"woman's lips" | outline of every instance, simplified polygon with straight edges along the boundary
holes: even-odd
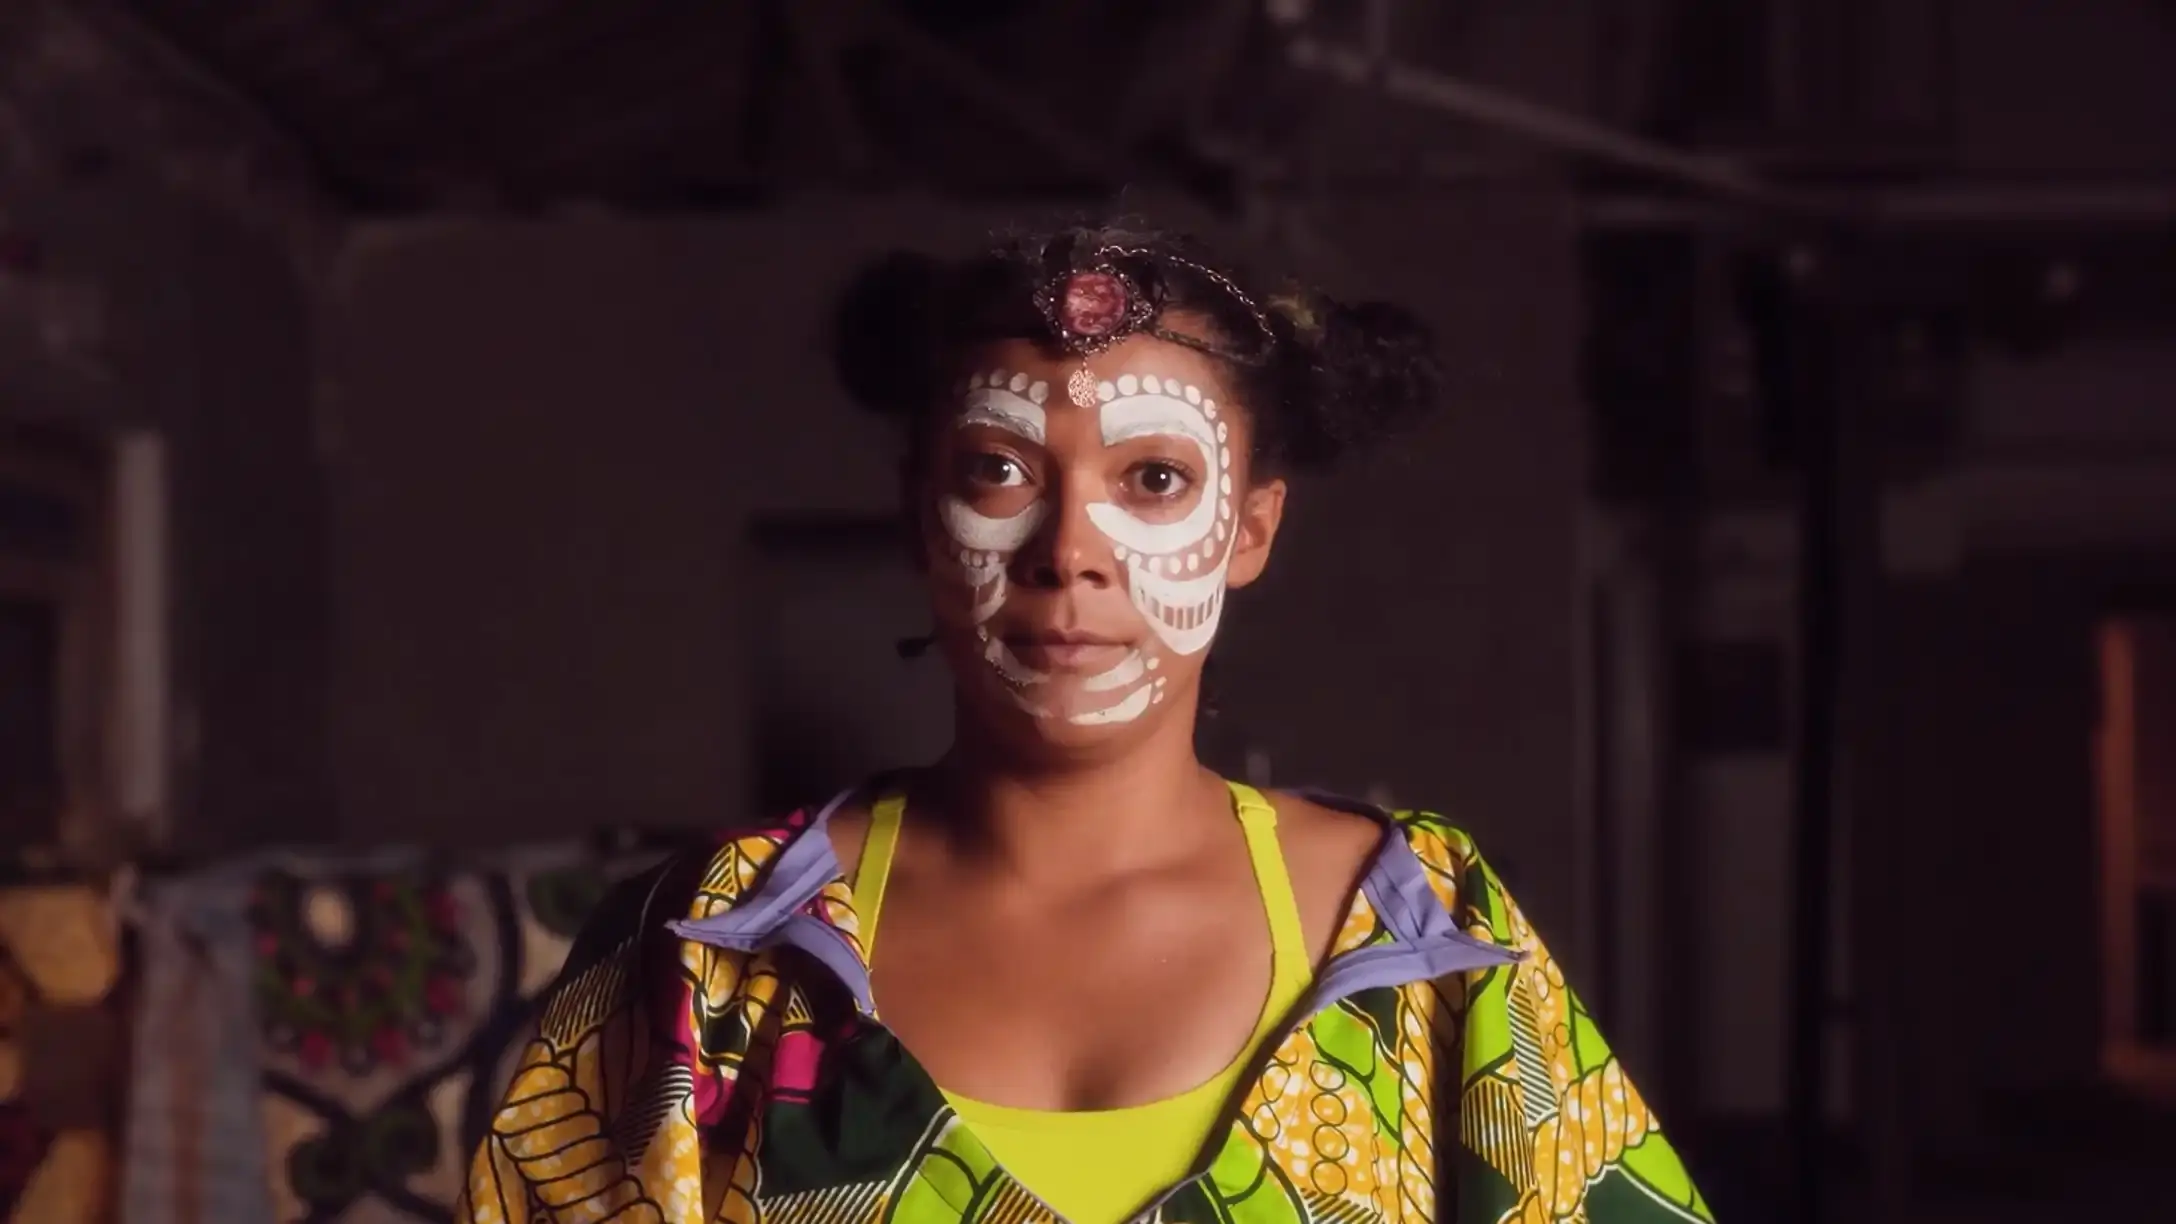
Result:
[[[1005,644],[1013,656],[1027,666],[1047,673],[1098,673],[1118,665],[1133,648],[1129,644],[1093,637],[1061,635],[1024,635],[1005,637]]]

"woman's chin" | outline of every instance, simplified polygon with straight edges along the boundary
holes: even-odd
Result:
[[[1157,691],[1146,685],[1132,692],[1114,695],[1070,691],[1070,686],[1047,685],[1018,689],[1007,688],[985,700],[981,717],[1009,740],[1061,750],[1089,749],[1133,739],[1158,722],[1166,707]]]
[[[1143,721],[1157,704],[1157,695],[1148,685],[1117,696],[1073,691],[1071,686],[1043,686],[1043,690],[1029,689],[1011,690],[1013,706],[1022,714],[1036,722],[1089,733],[1113,731]]]

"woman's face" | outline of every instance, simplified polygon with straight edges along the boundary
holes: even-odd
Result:
[[[1251,583],[1263,570],[1282,510],[1284,483],[1251,478],[1247,413],[1229,399],[1219,363],[1185,346],[1137,335],[1090,359],[1052,358],[1030,341],[1000,342],[974,354],[974,372],[933,419],[913,497],[941,648],[956,673],[966,714],[1015,744],[1084,749],[1133,737],[1171,717],[1193,718],[1205,656],[1221,621],[1227,590]]]

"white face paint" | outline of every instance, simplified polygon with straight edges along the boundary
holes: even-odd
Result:
[[[1114,556],[1123,568],[1130,596],[1165,651],[1188,656],[1207,648],[1221,618],[1233,535],[1232,471],[1228,423],[1219,421],[1217,405],[1180,379],[1129,375],[1094,385],[1102,443],[1108,448],[1147,436],[1178,438],[1198,450],[1204,475],[1195,504],[1175,522],[1152,522],[1105,500],[1085,506],[1086,517],[1112,542]],[[955,546],[959,575],[971,591],[970,618],[983,644],[983,656],[1025,710],[1042,717],[1053,713],[1034,699],[1034,691],[1051,677],[1027,666],[984,627],[1004,603],[1013,556],[1033,538],[1048,510],[1040,497],[1004,519],[982,515],[956,496],[946,495],[937,506],[940,523]],[[999,369],[969,379],[957,427],[992,426],[1040,446],[1046,439],[1048,384]],[[1066,715],[1076,725],[1113,725],[1134,721],[1162,699],[1164,683],[1155,654],[1136,649],[1107,671],[1080,681],[1082,693],[1118,695],[1107,705]]]
[[[1005,518],[982,515],[956,496],[947,494],[938,504],[938,515],[943,528],[957,548],[954,558],[972,594],[970,621],[979,631],[1004,602],[1011,557],[1032,538],[1047,508],[1040,497]],[[1042,406],[1048,395],[1047,383],[1028,380],[1026,375],[994,371],[971,380],[957,426],[983,425],[998,428],[1039,446],[1044,441],[1047,419]],[[989,641],[990,647],[1011,659],[1001,642]],[[1024,675],[1032,674],[1012,660],[1011,665]]]
[[[1182,656],[1198,653],[1213,639],[1223,608],[1231,550],[1232,484],[1228,424],[1216,420],[1217,406],[1194,387],[1175,379],[1127,375],[1099,386],[1101,433],[1107,447],[1145,436],[1172,437],[1191,444],[1199,452],[1205,474],[1196,503],[1182,518],[1169,522],[1144,521],[1121,506],[1103,502],[1086,507],[1089,519],[1113,541],[1135,603],[1167,649]]]

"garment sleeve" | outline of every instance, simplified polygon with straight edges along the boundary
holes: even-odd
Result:
[[[508,1084],[472,1157],[453,1218],[461,1224],[544,1224],[578,1203],[583,1212],[633,1203],[642,1196],[625,1168],[626,1106],[634,1089],[653,1071],[649,1015],[655,1003],[649,984],[667,950],[656,929],[686,862],[677,858],[622,882],[608,893],[577,937],[556,980],[546,992]]]
[[[1713,1215],[1656,1119],[1547,949],[1500,880],[1463,834],[1445,828],[1438,846],[1418,837],[1416,847],[1432,874],[1447,873],[1455,882],[1454,911],[1469,934],[1523,954],[1516,964],[1458,975],[1442,983],[1442,996],[1458,1013],[1458,1023],[1440,1029],[1455,1045],[1442,1062],[1457,1078],[1441,1090],[1457,1093],[1457,1137],[1446,1145],[1453,1154],[1459,1224],[1582,1220],[1592,1224],[1652,1224],[1713,1220]]]

